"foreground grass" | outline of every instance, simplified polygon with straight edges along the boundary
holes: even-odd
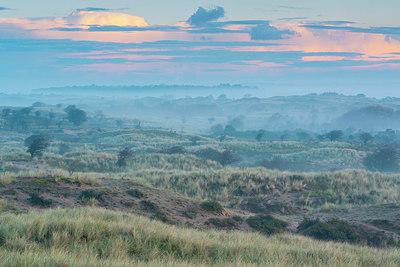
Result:
[[[129,266],[136,264],[144,266],[209,265],[225,266],[229,265],[244,266],[270,265],[281,266],[321,265],[336,266],[400,266],[400,251],[395,249],[383,250],[329,242],[319,242],[307,238],[285,234],[268,237],[255,233],[202,231],[167,225],[139,216],[93,208],[81,208],[68,210],[52,210],[21,215],[0,215],[0,261],[3,266]]]

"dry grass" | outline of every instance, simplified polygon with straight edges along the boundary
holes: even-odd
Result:
[[[160,223],[143,217],[117,212],[113,212],[95,208],[82,208],[69,210],[51,210],[40,213],[34,212],[22,215],[0,215],[0,260],[3,266],[131,266],[137,264],[143,266],[215,266],[264,266],[268,265],[281,266],[396,266],[400,265],[400,251],[396,249],[383,250],[330,242],[319,242],[303,237],[285,234],[268,237],[256,233],[203,231],[181,228]]]

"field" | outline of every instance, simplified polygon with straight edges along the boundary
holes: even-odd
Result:
[[[181,131],[153,127],[154,121],[140,124],[129,120],[99,117],[90,114],[86,124],[77,126],[65,121],[63,107],[51,106],[53,120],[44,126],[41,115],[51,111],[49,107],[41,107],[39,116],[24,115],[24,127],[30,127],[29,131],[21,130],[6,115],[0,133],[0,261],[6,266],[24,265],[45,266],[125,266],[136,264],[143,266],[207,265],[258,266],[268,265],[287,266],[311,265],[362,266],[394,266],[400,264],[398,218],[400,211],[400,175],[397,170],[382,172],[372,172],[365,160],[384,146],[381,139],[366,142],[346,134],[337,140],[317,137],[315,133],[291,132],[301,137],[285,140],[281,132],[244,131],[226,132],[222,134]],[[36,154],[31,151],[35,139],[43,141],[44,147]],[[280,140],[264,138],[281,135]],[[63,126],[56,124],[59,118]]]

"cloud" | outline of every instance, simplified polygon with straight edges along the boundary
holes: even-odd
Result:
[[[332,25],[318,24],[312,24],[302,25],[302,27],[321,30],[339,30],[357,33],[381,34],[390,35],[399,35],[400,33],[400,27],[378,27],[364,28],[345,26],[331,26],[335,24],[331,23],[328,23]]]
[[[268,23],[264,23],[256,26],[251,29],[250,35],[252,40],[276,40],[283,39],[283,35],[289,35],[294,33],[289,30],[280,30],[276,27],[272,26]]]
[[[301,10],[305,10],[310,8],[301,7],[293,6],[289,6],[281,5],[279,6],[277,7],[279,8],[286,9]]]
[[[92,11],[96,12],[111,11],[121,10],[125,10],[128,8],[121,8],[117,9],[105,8],[89,7],[85,8],[75,10],[77,11]]]
[[[147,22],[142,17],[134,16],[128,14],[109,12],[82,11],[72,12],[72,14],[65,19],[69,24],[90,26],[94,25],[99,26],[118,26],[125,27],[123,26],[140,27],[144,27],[148,26]]]
[[[0,5],[0,11],[8,10],[12,10],[11,9],[6,7],[1,7]]]
[[[225,16],[225,11],[223,7],[218,6],[214,9],[207,10],[202,7],[199,7],[197,11],[189,18],[187,22],[192,25],[199,26],[201,26],[208,23],[208,22],[215,21]]]

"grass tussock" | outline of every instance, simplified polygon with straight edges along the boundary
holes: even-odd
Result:
[[[277,235],[268,237],[255,233],[203,231],[176,227],[138,216],[92,208],[82,208],[69,210],[51,210],[40,213],[34,212],[22,215],[0,215],[0,262],[6,266],[101,266],[126,266],[136,264],[144,266],[165,265],[169,266],[180,265],[200,265],[239,266],[259,265],[292,266],[306,265],[315,266],[398,266],[400,262],[400,251],[395,249],[383,250],[329,242],[323,243],[304,237],[288,235]]]

